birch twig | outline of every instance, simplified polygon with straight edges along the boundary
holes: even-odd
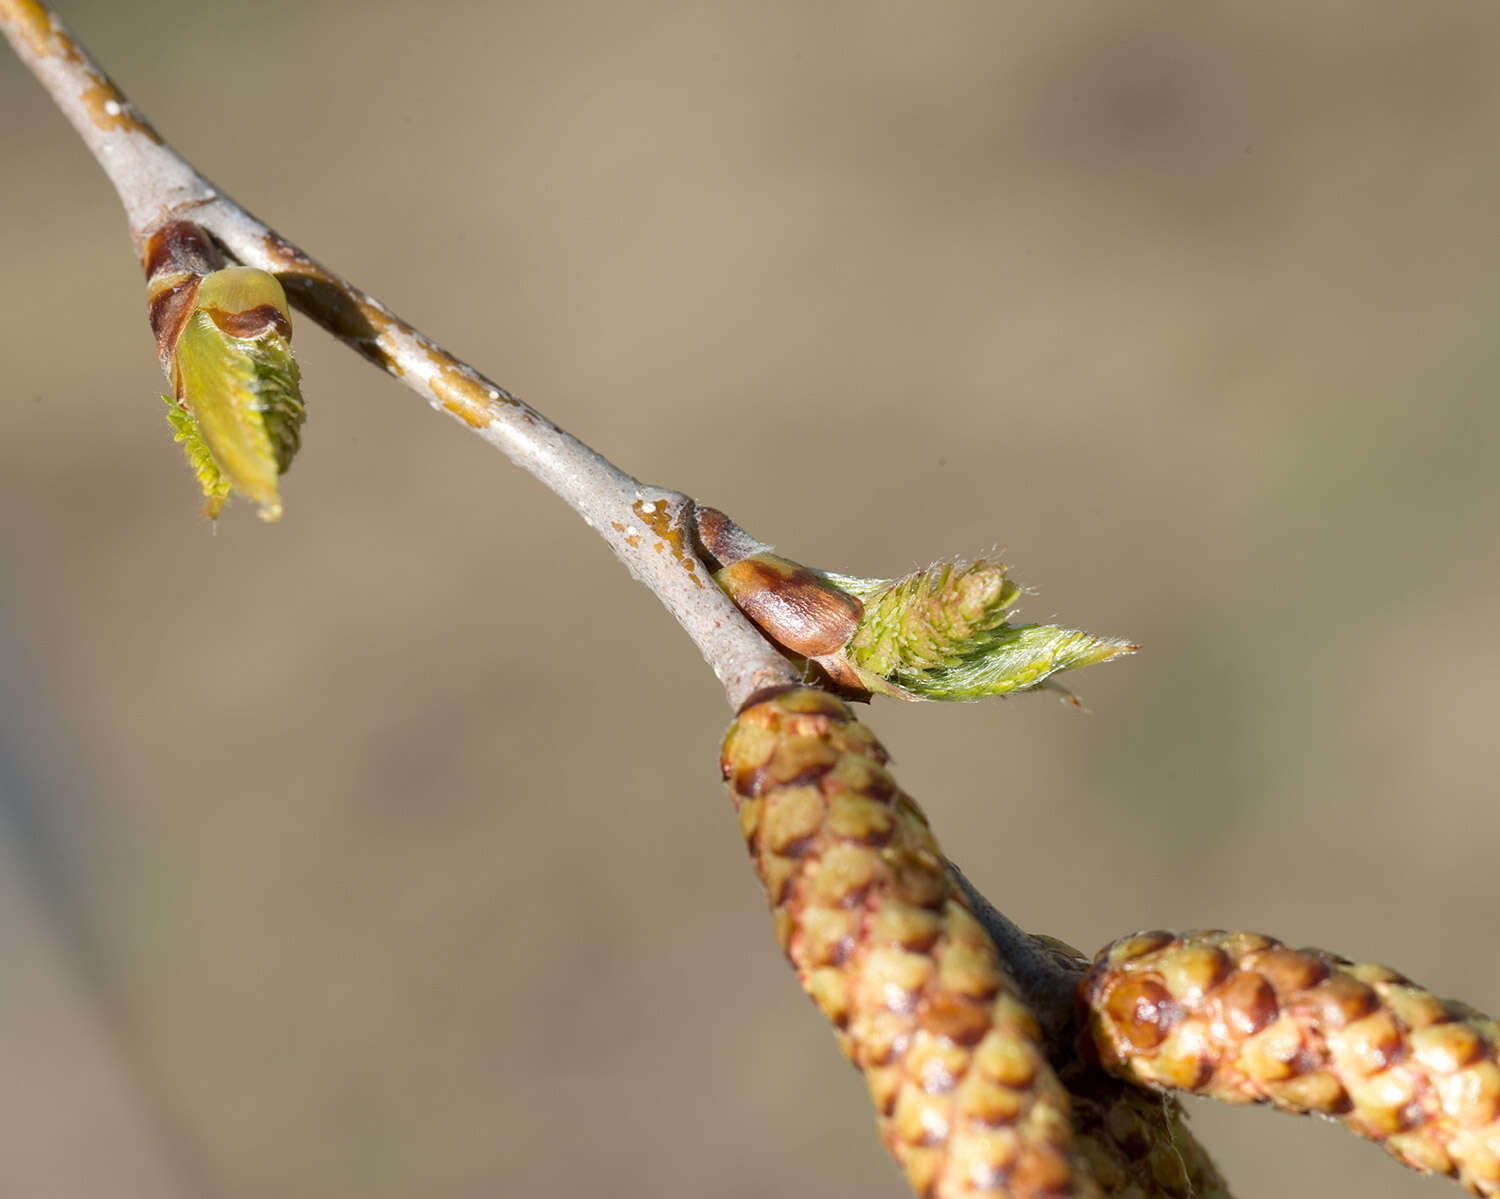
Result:
[[[531,407],[392,313],[384,304],[310,257],[221,192],[165,142],[51,12],[36,0],[0,0],[0,29],[78,133],[118,191],[138,257],[154,231],[172,220],[188,220],[208,231],[238,263],[270,272],[281,281],[291,305],[506,455],[554,491],[600,535],[636,578],[646,585],[681,624],[715,672],[735,708],[757,689],[796,680],[794,671],[709,578],[691,545],[692,500],[682,493],[641,483]]]
[[[798,681],[798,671],[713,581],[695,538],[695,504],[683,493],[643,484],[391,312],[385,305],[306,254],[222,193],[163,140],[48,9],[36,0],[0,0],[0,29],[89,148],[119,193],[137,256],[144,258],[155,234],[174,221],[191,222],[239,264],[276,275],[291,305],[539,478],[588,523],[680,622],[717,675],[736,711],[758,693]],[[905,830],[894,870],[878,850],[868,848],[862,859],[891,886],[873,891],[875,907],[919,941],[931,921],[946,949],[936,967],[919,953],[888,962],[901,969],[932,970],[935,1001],[922,1008],[928,1069],[911,1073],[920,1054],[895,1053],[891,1062],[876,1061],[858,1039],[847,1041],[872,1080],[888,1141],[921,1193],[1043,1195],[1118,1193],[1171,1196],[1202,1194],[1212,1168],[1196,1155],[1178,1179],[1139,1175],[1134,1166],[1151,1161],[1120,1129],[1158,1140],[1152,1115],[1129,1114],[1114,1091],[1099,1100],[1077,1083],[1084,1106],[1085,1134],[1077,1142],[1068,1121],[1069,1099],[1044,1055],[1069,1056],[1074,969],[1017,932],[957,875],[950,877],[919,813],[904,799],[899,812]],[[857,773],[861,746],[874,743],[836,699],[802,690],[816,717],[853,739],[839,751]],[[892,1036],[903,1038],[921,985],[866,1009]],[[959,1113],[948,1074],[966,1073],[970,1056],[977,1062]],[[877,822],[879,803],[853,789],[844,799]],[[933,1144],[936,1124],[959,1118],[961,1135]],[[827,1009],[841,1004],[831,991],[818,994]],[[825,972],[817,978],[837,990],[843,980]],[[1107,1180],[1102,1193],[1090,1175],[1098,1169]],[[904,887],[928,897],[914,907]],[[1169,1119],[1162,1127],[1175,1139],[1179,1127]],[[812,979],[811,957],[797,965]],[[830,846],[844,834],[830,825]]]

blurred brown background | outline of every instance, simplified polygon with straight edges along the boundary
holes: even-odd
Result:
[[[869,715],[950,852],[1012,917],[1089,949],[1137,927],[1240,926],[1395,964],[1444,993],[1500,1009],[1495,752],[1500,266],[1500,11],[1489,5],[736,4],[182,4],[72,0],[63,16],[163,134],[239,201],[643,478],[701,495],[804,562],[875,575],[998,545],[1031,595],[1024,613],[1139,639],[1140,656],[1074,677],[1091,715],[1036,697],[952,708],[877,703]],[[0,449],[0,1194],[30,1196],[904,1195],[854,1075],[780,959],[715,768],[727,708],[688,641],[559,503],[474,438],[304,322],[297,336],[312,413],[278,527],[236,504],[212,530],[163,419],[142,281],[112,189],[10,54],[0,54],[0,310],[6,368]],[[1244,1198],[1446,1194],[1313,1121],[1195,1105],[1195,1120]]]

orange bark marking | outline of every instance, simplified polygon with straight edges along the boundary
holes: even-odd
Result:
[[[660,500],[649,503],[638,499],[632,506],[632,510],[641,522],[661,539],[653,548],[658,554],[668,549],[692,579],[696,587],[702,588],[704,584],[697,570],[698,563],[696,557],[687,551],[681,530],[673,525],[668,501]]]

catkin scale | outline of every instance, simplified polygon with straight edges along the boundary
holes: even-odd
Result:
[[[940,1199],[986,1195],[1013,1198],[1099,1195],[1073,1145],[1067,1095],[1043,1056],[1038,1026],[1003,969],[994,946],[950,880],[923,814],[886,771],[886,751],[840,700],[816,689],[794,688],[752,698],[726,736],[721,764],[749,851],[768,892],[777,937],[810,997],[834,1026],[841,1048],[867,1080],[883,1139],[919,1195]]]
[[[1294,950],[1271,938],[1244,932],[1203,931],[1175,935],[1157,931],[1124,938],[1103,949],[1079,988],[1090,1042],[1104,1067],[1121,1078],[1158,1089],[1183,1088],[1230,1103],[1264,1103],[1288,1112],[1329,1115],[1413,1168],[1452,1176],[1475,1195],[1500,1196],[1500,1025],[1463,1005],[1444,1001],[1387,967],[1361,964],[1318,950]]]

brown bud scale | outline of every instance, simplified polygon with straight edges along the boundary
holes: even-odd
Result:
[[[147,239],[143,259],[147,279],[149,318],[163,370],[170,378],[172,357],[179,337],[194,308],[197,293],[203,277],[226,266],[226,257],[204,229],[188,220],[173,220],[162,225]]]
[[[164,371],[170,376],[172,355],[182,330],[193,311],[197,293],[204,276],[178,271],[167,271],[152,276],[148,283],[148,309],[150,325],[158,346],[158,355]]]
[[[763,551],[721,568],[713,576],[740,609],[774,641],[797,654],[813,659],[842,649],[858,627],[863,605],[857,598],[828,585],[810,569],[775,554]]]
[[[290,340],[292,332],[290,319],[273,304],[262,304],[240,312],[228,312],[218,308],[207,308],[207,313],[218,328],[228,335],[241,338],[255,338],[273,331]]]
[[[857,597],[831,584],[815,571],[772,552],[717,509],[700,505],[694,511],[694,528],[700,552],[719,586],[767,637],[785,650],[816,663],[837,683],[858,694],[869,695],[859,677],[842,658],[842,651],[859,627],[865,604]]]
[[[1330,1115],[1415,1169],[1452,1176],[1474,1195],[1500,1196],[1500,1025],[1462,1005],[1441,1000],[1386,967],[1356,964],[1322,950],[1292,950],[1272,938],[1244,932],[1201,931],[1182,934],[1146,933],[1122,939],[1103,949],[1080,985],[1088,1036],[1104,1067],[1119,1077],[1158,1089],[1183,1088],[1230,1103],[1266,1103],[1288,1112]]]
[[[1074,1145],[1067,1095],[1044,1057],[1037,1024],[1002,967],[995,947],[953,885],[923,814],[886,772],[887,752],[841,701],[816,689],[795,688],[755,700],[743,710],[724,741],[722,766],[749,850],[770,897],[776,933],[804,988],[835,1027],[842,1050],[866,1077],[882,1136],[918,1195],[940,1199],[985,1195],[1013,1198],[1101,1195]]]
[[[149,281],[164,273],[177,272],[204,275],[225,267],[225,256],[205,230],[190,221],[174,220],[164,224],[153,233],[147,242],[143,257],[145,272]]]

